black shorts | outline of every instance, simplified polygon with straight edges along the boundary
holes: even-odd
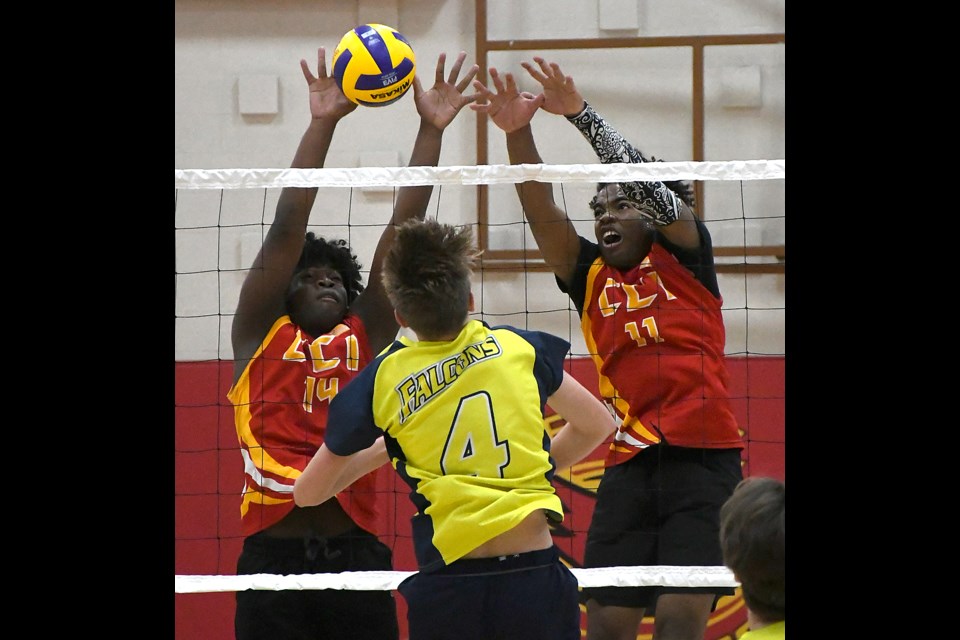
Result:
[[[397,588],[408,604],[408,628],[410,640],[489,640],[493,638],[505,638],[521,640],[580,640],[580,610],[578,600],[578,581],[568,567],[561,562],[556,546],[548,549],[497,558],[459,560],[438,570],[427,573],[421,572],[407,578]]]
[[[656,445],[648,447],[626,462],[606,469],[598,488],[596,502],[585,547],[584,566],[590,568],[617,566],[723,566],[719,537],[719,510],[742,478],[740,449],[695,449]],[[650,608],[660,593],[713,593],[719,596],[735,594],[733,587],[607,587],[583,589],[581,596],[583,603],[592,598],[602,605]]]
[[[248,590],[236,593],[235,635],[237,640],[318,640],[398,640],[399,630],[395,599],[391,591],[366,591],[335,589],[291,590]],[[255,534],[245,539],[237,566],[237,575],[265,573],[286,575],[351,571],[392,571],[392,551],[375,536],[361,529],[357,528],[347,533],[326,538],[284,539]]]

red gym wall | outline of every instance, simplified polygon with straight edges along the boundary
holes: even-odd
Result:
[[[239,496],[242,485],[242,466],[232,419],[233,411],[226,398],[232,374],[232,362],[176,362],[175,467],[175,575],[233,575],[242,542],[239,524]],[[747,445],[743,455],[744,475],[765,475],[785,479],[784,357],[728,358],[734,405]],[[175,594],[175,637],[179,640],[227,640],[233,637],[234,592]],[[562,527],[555,532],[555,540],[571,566],[580,567],[587,528],[592,512],[594,491],[604,450],[601,446],[583,468],[594,471],[580,474],[575,484],[559,479],[555,483],[567,510]],[[387,498],[383,512],[383,540],[394,548],[395,570],[416,570],[409,534],[409,519],[412,515],[405,485],[401,485],[389,465],[380,470],[380,485]],[[740,595],[723,599],[711,618],[706,640],[733,640],[743,633],[746,616]],[[570,360],[572,373],[589,388],[597,389],[597,375],[590,359]],[[402,639],[406,638],[405,603],[397,594]],[[640,634],[649,634],[653,628],[644,621]]]

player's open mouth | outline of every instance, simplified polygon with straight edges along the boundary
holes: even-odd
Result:
[[[604,246],[612,246],[618,244],[622,239],[620,234],[612,230],[608,230],[602,233],[602,242]]]

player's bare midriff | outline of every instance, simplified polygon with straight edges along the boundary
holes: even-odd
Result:
[[[551,548],[553,542],[546,516],[542,509],[538,509],[530,514],[516,526],[510,530],[482,544],[463,557],[472,559],[504,556]]]

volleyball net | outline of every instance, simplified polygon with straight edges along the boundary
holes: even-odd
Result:
[[[596,372],[580,333],[578,313],[539,259],[514,184],[529,180],[559,184],[557,201],[583,236],[593,238],[593,215],[587,204],[599,182],[692,180],[701,182],[700,213],[713,238],[727,334],[727,358],[731,373],[731,393],[745,442],[744,475],[784,476],[784,446],[784,159],[712,162],[656,162],[640,164],[510,165],[296,169],[204,169],[175,171],[176,294],[175,309],[175,466],[175,593],[206,593],[252,589],[299,589],[390,590],[416,570],[409,525],[413,511],[406,488],[387,465],[377,473],[385,507],[382,540],[393,548],[396,571],[295,575],[234,575],[241,546],[240,509],[243,469],[227,392],[232,380],[231,324],[241,285],[269,227],[282,187],[317,187],[319,191],[307,228],[322,236],[346,239],[364,267],[370,264],[374,247],[391,214],[399,186],[435,185],[427,215],[452,224],[474,224],[484,253],[473,284],[477,319],[556,333],[571,342],[570,369],[588,388],[597,389]],[[581,568],[580,564],[594,498],[603,470],[604,445],[589,458],[556,475],[554,482],[566,510],[564,521],[554,529],[555,542],[582,586],[737,586],[726,567],[672,566]],[[561,416],[549,415],[544,422],[551,435],[564,426]]]

